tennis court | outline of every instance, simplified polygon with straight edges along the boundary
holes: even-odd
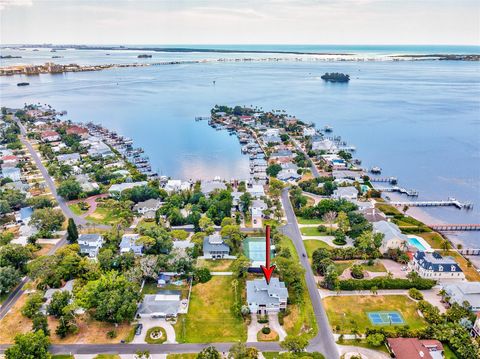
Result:
[[[367,314],[370,320],[373,325],[398,325],[405,324],[405,322],[402,316],[399,312],[395,311],[382,311],[380,312],[368,312]]]

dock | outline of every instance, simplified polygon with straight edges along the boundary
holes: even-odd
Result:
[[[452,197],[447,200],[439,201],[393,201],[388,203],[392,205],[402,207],[406,206],[411,207],[429,207],[450,206],[454,206],[460,209],[473,209],[473,203],[467,202],[461,202]]]
[[[415,197],[419,195],[419,192],[415,190],[410,189],[406,189],[402,187],[394,186],[392,187],[375,187],[375,191],[376,190],[383,192],[397,192],[411,197]]]
[[[427,226],[436,231],[444,232],[455,231],[480,231],[480,224],[437,224],[433,225],[429,225]]]
[[[461,249],[457,250],[458,252],[459,253],[465,256],[480,256],[480,249],[474,248],[467,248],[465,249]]]
[[[385,183],[396,184],[398,183],[398,181],[397,177],[370,177],[369,181],[372,182],[381,182]]]

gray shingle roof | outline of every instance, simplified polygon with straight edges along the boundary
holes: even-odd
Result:
[[[280,282],[278,278],[271,278],[269,286],[266,282],[264,278],[260,279],[256,279],[246,282],[247,292],[247,303],[255,303],[258,305],[264,304],[268,306],[270,304],[277,304],[281,301],[286,301],[288,297],[288,291],[285,286],[284,282]]]
[[[431,253],[427,253],[422,251],[417,251],[414,256],[420,266],[426,270],[431,270],[435,272],[463,272],[459,266],[456,262],[454,258],[448,256],[442,257],[439,253],[435,252]]]

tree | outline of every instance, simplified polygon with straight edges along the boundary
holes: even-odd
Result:
[[[141,298],[138,289],[138,284],[130,282],[122,275],[112,271],[101,276],[98,280],[90,281],[78,292],[77,297],[78,302],[81,307],[92,310],[94,319],[114,323],[119,323],[132,320],[137,309],[137,301]]]
[[[173,230],[170,232],[172,239],[182,240],[186,240],[188,238],[189,234],[187,231],[183,230]]]
[[[341,232],[345,234],[346,233],[347,233],[350,227],[350,224],[349,219],[346,213],[342,211],[338,213],[337,220],[338,227]]]
[[[49,354],[48,349],[50,343],[49,339],[42,330],[37,330],[39,331],[16,335],[15,340],[15,344],[9,348],[5,351],[5,355],[6,359],[50,359],[51,355]]]
[[[201,267],[199,268],[195,268],[193,276],[195,281],[201,283],[205,283],[209,281],[212,277],[212,276],[209,269],[205,267]]]
[[[215,230],[214,228],[214,224],[211,218],[204,216],[199,221],[199,226],[202,232],[204,232],[208,235],[209,235],[213,234]]]
[[[7,293],[19,282],[21,278],[21,274],[18,270],[11,266],[7,266],[3,267],[0,267],[0,295],[6,294]]]
[[[234,261],[231,266],[234,276],[238,278],[242,278],[246,277],[250,264],[250,260],[246,257],[244,255],[240,255]]]
[[[442,249],[447,252],[451,249],[451,245],[449,240],[445,238],[445,239],[442,240],[441,245]]]
[[[247,213],[252,202],[252,197],[250,193],[249,192],[245,192],[245,193],[241,195],[239,199],[240,199],[239,206],[240,204],[240,209],[244,214],[245,215]]]
[[[74,179],[68,179],[62,182],[61,182],[59,186],[57,191],[59,195],[68,200],[77,199],[82,191],[82,189],[79,183]]]
[[[75,334],[78,330],[78,328],[73,310],[73,309],[67,307],[63,309],[63,314],[59,318],[59,322],[55,332],[60,338],[64,338],[70,334]]]
[[[33,318],[39,311],[43,303],[43,294],[40,292],[36,292],[38,293],[34,293],[30,294],[26,302],[22,308],[21,313],[28,318]]]
[[[240,229],[240,227],[236,225],[227,225],[221,229],[220,233],[223,238],[224,236],[226,240],[225,240],[228,245],[233,253],[235,254],[239,252],[243,242],[244,236]]]
[[[58,291],[53,294],[53,295],[50,303],[47,308],[47,313],[54,316],[58,318],[63,315],[63,311],[66,306],[69,305],[70,301],[71,301],[72,297],[71,293],[67,291]]]
[[[28,248],[18,244],[8,244],[0,247],[0,267],[10,266],[18,270],[24,274],[26,270],[26,265],[28,261],[32,258],[32,253]]]
[[[53,207],[54,203],[53,202],[49,197],[45,196],[34,196],[36,197],[32,197],[27,200],[28,205],[33,207],[34,209],[43,208],[49,208]]]
[[[354,264],[350,269],[352,277],[358,279],[360,279],[364,277],[363,270],[362,266],[357,264]]]
[[[197,359],[221,359],[221,356],[214,346],[209,346],[201,350],[197,355]]]
[[[41,330],[48,336],[50,335],[50,331],[48,327],[48,324],[47,317],[43,314],[39,312],[32,319],[32,330],[35,332]]]
[[[325,213],[322,218],[324,222],[328,224],[330,232],[332,231],[332,226],[335,221],[336,217],[337,217],[337,213],[333,211],[329,211]]]
[[[236,343],[230,348],[228,356],[229,359],[257,359],[258,357],[258,350],[255,348],[247,348],[245,344],[246,343],[242,343],[238,342],[240,343]]]
[[[71,218],[68,219],[67,234],[67,241],[70,243],[76,243],[78,239],[78,232],[77,227],[73,219]]]
[[[39,229],[41,235],[48,236],[54,231],[56,231],[60,229],[63,223],[64,219],[62,212],[58,209],[46,208],[36,209],[31,217],[30,223]]]
[[[271,177],[276,177],[278,174],[282,169],[282,167],[278,164],[272,164],[268,166],[266,170],[267,175],[268,175]]]
[[[367,342],[371,345],[375,347],[379,347],[380,346],[384,343],[385,339],[385,338],[384,334],[380,333],[372,333],[374,334],[369,334],[367,337]]]
[[[308,344],[308,339],[304,336],[306,335],[300,335],[298,336],[287,336],[284,341],[280,343],[280,346],[286,350],[293,353],[299,353],[304,351]]]

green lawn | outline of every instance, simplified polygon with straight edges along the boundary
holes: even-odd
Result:
[[[309,219],[298,216],[297,219],[298,223],[301,224],[317,224],[319,225],[325,223],[322,220],[318,219]]]
[[[145,335],[144,339],[146,343],[151,344],[160,344],[164,343],[167,339],[167,335],[165,329],[161,327],[153,327],[148,329]],[[160,338],[155,339],[151,337],[152,333],[156,333],[154,332],[160,332],[161,334]]]
[[[320,240],[304,240],[303,242],[307,252],[307,255],[311,258],[313,253],[316,249],[323,248],[331,249],[333,247],[331,247],[326,243]]]
[[[346,269],[351,267],[352,265],[356,263],[360,264],[365,271],[374,272],[386,272],[386,269],[382,263],[378,261],[373,263],[370,267],[367,262],[352,260],[345,260],[343,261],[335,261],[334,264],[336,268],[339,275],[343,273]]]
[[[78,216],[82,215],[88,211],[86,211],[81,209],[77,203],[73,204],[68,205],[68,206],[73,213]]]
[[[239,318],[233,315],[231,309],[235,301],[234,294],[234,289],[231,284],[232,278],[228,276],[218,276],[212,278],[209,282],[202,284],[198,284],[193,286],[188,314],[180,316],[175,326],[177,341],[181,343],[235,342],[238,341],[246,341],[247,335],[247,329],[242,318]],[[239,296],[243,286],[239,285],[237,290]]]
[[[377,261],[372,264],[374,265],[368,265],[368,262],[365,262],[361,263],[362,266],[364,270],[371,272],[387,272],[386,268],[385,267],[380,261]]]
[[[114,214],[113,210],[110,209],[105,207],[97,207],[97,209],[93,213],[86,217],[87,220],[97,223],[102,224],[114,224],[118,223],[121,219],[120,217],[115,214]]]
[[[117,354],[98,354],[98,355],[93,358],[95,359],[120,359],[120,356]]]
[[[323,300],[329,321],[332,328],[341,328],[336,332],[345,334],[351,333],[354,326],[358,328],[359,333],[365,333],[366,328],[375,328],[376,326],[371,323],[366,312],[377,311],[397,311],[401,313],[404,319],[411,329],[418,329],[423,327],[427,324],[418,314],[415,302],[406,296],[399,295],[380,296],[334,296],[328,297]]]
[[[183,353],[181,354],[169,354],[167,355],[167,359],[196,359],[197,355],[197,353]]]
[[[323,236],[327,235],[326,232],[321,232],[316,228],[318,227],[300,227],[300,232],[301,230],[302,235],[307,236]]]
[[[216,272],[223,271],[229,271],[231,266],[232,265],[234,261],[230,259],[211,260],[203,259],[197,259],[197,267],[205,267],[212,271],[218,271]]]
[[[456,355],[446,343],[442,343],[444,348],[444,358],[447,359],[458,359],[458,357]]]
[[[348,268],[352,266],[355,261],[353,260],[343,260],[341,261],[335,261],[334,264],[338,274],[340,275]]]
[[[415,234],[425,239],[430,246],[435,249],[439,249],[443,247],[442,246],[443,239],[441,235],[435,232],[428,232],[424,233]]]
[[[343,345],[356,346],[366,348],[383,352],[389,354],[388,348],[387,348],[386,344],[383,345],[379,347],[375,347],[370,344],[365,341],[367,340],[361,340],[357,339],[357,340],[352,339],[350,340],[344,340],[340,342],[340,341],[337,342],[338,344]]]
[[[53,355],[52,354],[51,359],[74,359],[74,356],[73,355],[65,354],[59,354],[55,355]]]

